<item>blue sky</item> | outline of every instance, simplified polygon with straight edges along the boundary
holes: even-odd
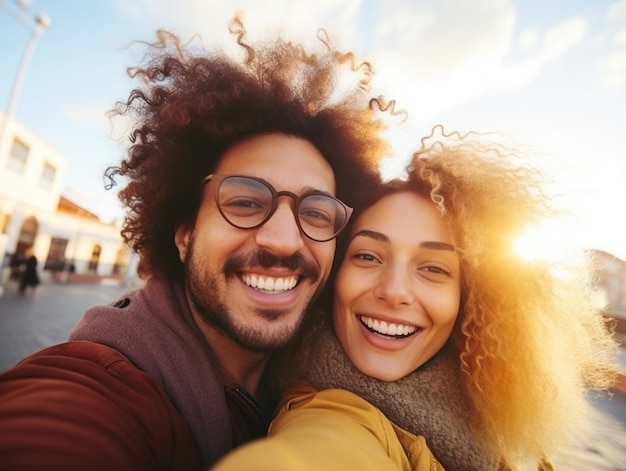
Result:
[[[265,0],[225,1],[209,0],[31,0],[30,14],[47,13],[52,25],[42,34],[29,67],[16,110],[16,118],[70,159],[63,192],[106,219],[120,214],[114,192],[103,189],[102,174],[107,165],[117,162],[123,151],[112,135],[105,113],[117,100],[126,98],[133,85],[126,75],[126,67],[134,65],[141,50],[126,47],[133,40],[152,40],[157,27],[169,29],[188,39],[197,32],[208,44],[216,42],[230,48],[226,24],[237,8],[244,10],[247,27],[253,37],[278,27],[295,40],[312,40],[320,26],[326,28],[336,44],[375,64],[374,86],[408,110],[410,117],[394,140],[399,155],[406,155],[432,126],[441,122],[447,129],[498,131],[538,150],[534,163],[554,175],[553,191],[563,195],[558,202],[573,213],[571,218],[547,223],[533,235],[548,253],[568,245],[605,249],[626,260],[626,229],[623,206],[626,202],[626,0],[525,0]],[[16,0],[0,0],[0,106],[5,109],[19,63],[30,34],[7,10],[15,10]]]

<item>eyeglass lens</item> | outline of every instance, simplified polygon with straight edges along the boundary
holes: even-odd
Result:
[[[251,178],[239,176],[228,176],[223,179],[219,186],[217,201],[221,212],[228,222],[239,228],[252,228],[263,224],[272,214],[275,209],[277,197],[283,194],[288,195],[288,193],[278,193],[264,182]],[[327,195],[314,193],[309,193],[297,198],[295,210],[299,227],[309,238],[318,241],[324,241],[329,240],[336,236],[346,223],[348,215],[343,205],[337,200]]]

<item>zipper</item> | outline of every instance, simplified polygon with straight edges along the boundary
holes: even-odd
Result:
[[[260,409],[258,405],[254,399],[244,388],[237,384],[232,387],[228,388],[235,393],[237,397],[241,398],[249,407],[253,413],[252,415],[255,417],[258,424],[264,432],[264,434],[267,433],[268,424]]]

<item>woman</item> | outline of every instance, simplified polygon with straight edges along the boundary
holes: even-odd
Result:
[[[552,469],[548,458],[581,417],[586,405],[585,388],[606,388],[613,379],[612,360],[615,347],[600,315],[591,306],[588,281],[579,276],[581,267],[560,262],[526,261],[515,255],[514,244],[519,235],[552,214],[538,172],[518,164],[503,148],[481,144],[466,137],[423,140],[423,145],[409,164],[407,181],[385,184],[365,209],[353,220],[344,257],[336,274],[332,324],[307,330],[294,354],[293,372],[302,371],[306,380],[288,390],[268,438],[234,452],[216,469],[440,469],[455,470]]]

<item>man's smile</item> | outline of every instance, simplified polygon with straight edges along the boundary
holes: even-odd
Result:
[[[240,278],[247,286],[268,292],[284,292],[292,289],[297,285],[299,277],[294,275],[283,277],[273,277],[264,275],[252,274],[241,274]]]

